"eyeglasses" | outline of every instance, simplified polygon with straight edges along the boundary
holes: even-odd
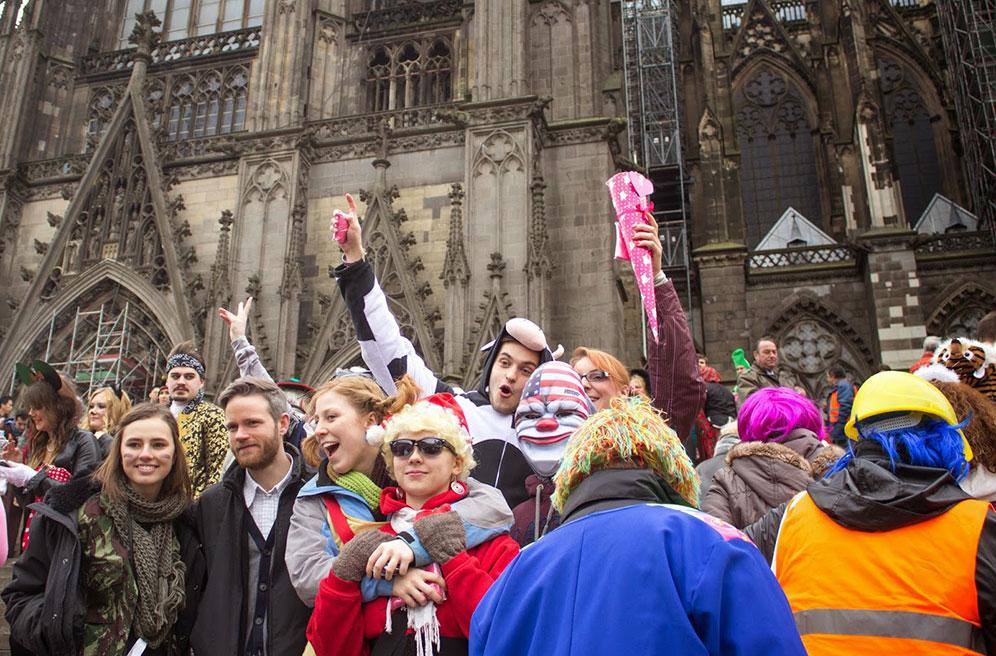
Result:
[[[609,379],[609,374],[605,370],[597,370],[588,371],[588,373],[580,376],[581,380],[586,380],[591,383],[597,383]]]
[[[404,458],[410,457],[416,448],[423,456],[430,457],[438,456],[444,448],[450,451],[455,455],[455,450],[445,439],[439,438],[424,438],[420,440],[401,439],[396,440],[390,443],[389,447],[391,452],[395,457]]]

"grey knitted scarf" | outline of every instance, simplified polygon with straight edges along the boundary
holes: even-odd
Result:
[[[110,502],[107,507],[116,531],[129,548],[138,592],[138,606],[135,613],[135,632],[153,648],[158,647],[168,636],[185,601],[185,578],[186,568],[181,558],[179,544],[171,522],[182,514],[186,506],[178,495],[150,501],[133,490],[130,485],[125,485],[127,500],[123,502]],[[149,526],[148,531],[142,524]]]

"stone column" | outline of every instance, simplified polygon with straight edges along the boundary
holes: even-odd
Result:
[[[528,94],[528,87],[525,78],[525,30],[526,0],[478,0],[475,4],[472,50],[473,84],[472,96],[474,101],[481,101],[522,96]]]
[[[309,27],[312,20],[311,3],[306,0],[278,0],[268,3],[263,29],[259,58],[253,66],[253,79],[250,86],[251,110],[246,126],[249,131],[271,130],[298,124],[303,119],[303,106],[306,101],[308,80],[307,71],[312,43]]]
[[[873,311],[875,329],[882,363],[899,370],[905,370],[922,355],[922,341],[926,334],[923,310],[919,304],[919,280],[913,243],[917,234],[913,231],[881,229],[867,232],[861,236],[861,242],[867,249],[867,262],[866,297],[870,300],[869,315]]]
[[[703,291],[702,304],[703,344],[706,354],[712,364],[725,379],[733,379],[736,375],[730,356],[731,352],[738,348],[748,349],[750,341],[750,320],[746,299],[746,282],[745,265],[748,249],[742,244],[727,242],[699,247],[692,254],[699,271],[700,287]],[[763,315],[758,318],[769,319]]]

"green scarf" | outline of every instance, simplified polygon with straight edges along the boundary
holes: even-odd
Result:
[[[378,486],[367,476],[357,471],[351,471],[344,474],[337,474],[329,464],[327,471],[329,477],[333,483],[360,496],[372,510],[376,510],[379,506],[382,489]]]

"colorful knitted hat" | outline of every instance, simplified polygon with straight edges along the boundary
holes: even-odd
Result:
[[[686,500],[695,507],[699,506],[699,480],[680,440],[656,410],[643,397],[619,397],[612,400],[610,408],[594,414],[579,427],[568,442],[559,469],[554,478],[556,488],[551,501],[558,511],[562,510],[566,499],[582,480],[595,471],[614,467],[621,463],[630,463],[637,467],[652,470],[663,478]]]

